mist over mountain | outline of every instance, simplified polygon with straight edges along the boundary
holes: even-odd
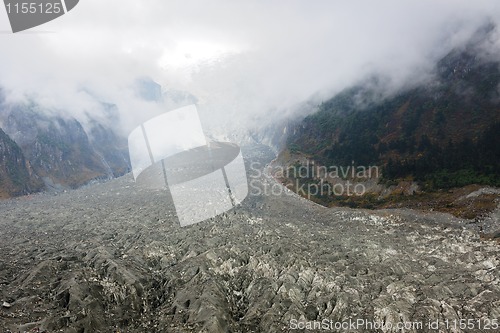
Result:
[[[44,190],[53,190],[58,191],[70,188],[75,188],[96,180],[110,179],[124,174],[130,170],[126,139],[118,135],[107,125],[90,119],[85,129],[80,122],[71,116],[63,118],[57,114],[52,114],[35,103],[23,104],[7,104],[3,100],[0,104],[0,121],[4,146],[2,157],[13,162],[7,162],[0,186],[7,196],[27,194]],[[113,106],[107,106],[110,110],[109,117],[113,118]]]
[[[24,195],[46,190],[56,192],[118,177],[130,172],[131,168],[128,153],[127,133],[120,126],[122,113],[115,104],[102,101],[97,93],[93,93],[91,87],[81,90],[96,108],[77,115],[59,109],[45,107],[35,99],[17,101],[10,101],[8,93],[0,89],[0,128],[2,132],[4,159],[13,161],[5,164],[0,189],[5,197]],[[147,77],[141,77],[134,80],[131,84],[133,94],[138,102],[148,106],[149,112],[136,111],[143,114],[136,117],[144,120],[180,106],[196,102],[196,98],[187,92],[173,90],[165,91],[158,83]]]
[[[498,58],[494,52],[498,38],[498,27],[491,21],[487,21],[441,58],[437,58],[431,67],[428,63],[426,73],[413,72],[414,80],[406,80],[397,85],[389,73],[372,73],[332,97],[318,92],[295,104],[280,108],[276,106],[264,114],[245,111],[245,104],[234,104],[234,109],[228,113],[223,104],[217,103],[221,109],[215,110],[206,101],[207,95],[166,88],[147,76],[140,76],[127,85],[129,99],[138,110],[126,112],[115,103],[105,102],[104,96],[92,85],[79,92],[87,101],[81,112],[46,106],[47,102],[35,94],[17,101],[11,89],[3,89],[0,117],[0,127],[21,150],[34,177],[43,180],[44,186],[33,186],[33,180],[27,177],[17,183],[25,190],[9,191],[18,195],[43,189],[75,188],[95,180],[108,179],[122,175],[130,170],[126,142],[126,138],[132,125],[177,107],[197,102],[205,133],[209,139],[251,144],[262,143],[269,145],[278,153],[284,148],[301,151],[326,164],[373,163],[384,167],[384,176],[388,179],[412,177],[432,187],[453,187],[474,183],[498,185],[496,129],[500,112],[498,106],[500,100]],[[230,60],[223,71],[217,65],[211,66],[212,75],[235,70]],[[206,68],[194,74],[202,83]],[[5,187],[11,187],[12,179],[6,176]]]
[[[0,84],[4,89],[9,102],[34,101],[45,109],[58,110],[60,116],[71,116],[84,124],[86,115],[100,120],[104,110],[101,101],[116,105],[120,116],[119,122],[112,122],[113,130],[124,135],[144,121],[166,110],[137,93],[137,78],[149,77],[166,91],[185,92],[195,97],[206,131],[219,136],[267,127],[293,117],[309,115],[315,108],[301,108],[301,103],[309,101],[316,105],[330,98],[344,89],[374,77],[379,77],[379,93],[386,96],[406,87],[425,83],[432,74],[435,63],[454,48],[464,44],[480,27],[490,22],[497,25],[500,21],[498,1],[482,0],[473,2],[449,0],[437,2],[428,0],[403,3],[393,0],[370,2],[340,2],[318,1],[313,5],[300,1],[270,3],[259,1],[248,4],[238,4],[223,0],[211,4],[153,0],[145,4],[127,0],[91,1],[84,2],[68,16],[45,25],[46,29],[57,33],[40,33],[2,36],[2,53],[0,57]],[[497,58],[499,53],[498,34],[496,30],[481,52]],[[0,15],[0,27],[7,31],[8,19]]]
[[[352,87],[321,104],[318,112],[308,117],[296,127],[290,141],[294,147],[317,156],[325,163],[350,164],[352,160],[364,165],[375,163],[386,165],[390,160],[400,166],[392,165],[387,171],[389,177],[402,176],[430,172],[432,168],[458,170],[469,166],[478,171],[491,172],[491,176],[498,175],[499,155],[496,135],[500,120],[500,63],[482,58],[477,44],[470,44],[454,50],[436,64],[436,77],[424,85],[383,98],[377,94],[377,77],[371,84]],[[484,41],[489,35],[490,31],[481,37]]]
[[[434,74],[425,83],[386,95],[379,88],[384,85],[383,79],[378,77],[351,87],[320,104],[317,111],[289,127],[290,134],[286,147],[277,159],[286,170],[293,170],[282,181],[295,189],[306,187],[334,188],[350,181],[364,190],[356,195],[341,193],[335,195],[324,190],[312,195],[312,199],[327,206],[344,206],[370,208],[383,208],[406,207],[449,212],[461,217],[476,218],[487,214],[497,207],[496,190],[489,190],[484,193],[476,192],[481,186],[500,187],[500,61],[484,52],[484,48],[496,35],[496,27],[489,24],[478,30],[468,42],[453,50],[435,64]],[[350,173],[345,181],[336,176],[309,176],[304,179],[292,175],[302,168],[313,170],[317,168],[335,169],[340,168],[377,168],[376,176]]]

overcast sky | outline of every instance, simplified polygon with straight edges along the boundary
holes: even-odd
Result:
[[[101,99],[118,105],[122,118],[121,128],[126,132],[162,109],[152,104],[137,99],[132,90],[132,82],[138,77],[149,76],[168,90],[172,89],[190,92],[197,97],[200,111],[222,126],[256,126],[281,117],[299,103],[312,97],[321,100],[373,74],[385,76],[391,90],[426,79],[431,72],[434,62],[453,48],[467,40],[476,29],[487,22],[500,23],[500,0],[413,0],[285,1],[246,1],[82,0],[72,11],[56,20],[23,33],[11,34],[5,9],[0,8],[0,85],[6,90],[10,100],[22,100],[29,96],[46,107],[82,118],[85,113],[98,117],[102,110],[85,91],[89,91]],[[499,45],[495,34],[492,48]]]

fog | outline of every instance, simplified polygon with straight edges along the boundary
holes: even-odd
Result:
[[[171,91],[188,92],[196,98],[201,117],[207,128],[217,132],[241,131],[268,125],[294,115],[312,112],[314,108],[303,106],[306,100],[313,106],[345,88],[374,76],[383,77],[383,94],[391,94],[403,88],[432,80],[434,62],[456,47],[462,45],[485,23],[500,24],[500,3],[496,0],[485,1],[445,0],[388,1],[180,1],[82,0],[71,12],[53,21],[25,32],[12,34],[5,11],[0,9],[0,84],[10,103],[34,101],[50,112],[75,117],[84,122],[88,116],[106,121],[102,102],[117,104],[121,122],[112,124],[125,135],[139,124],[155,115],[188,102],[173,100]],[[165,105],[140,99],[133,84],[139,77],[149,77],[161,84],[166,96]],[[484,51],[491,57],[499,56],[499,35],[495,32]]]

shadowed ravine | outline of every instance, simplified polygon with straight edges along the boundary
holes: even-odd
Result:
[[[0,202],[0,298],[10,306],[0,308],[0,332],[36,331],[64,332],[289,332],[291,320],[344,322],[358,319],[395,325],[399,322],[422,322],[424,328],[407,332],[439,332],[426,327],[429,321],[450,321],[464,319],[485,320],[500,319],[500,295],[499,276],[500,246],[496,242],[480,240],[477,232],[466,228],[466,223],[445,214],[425,214],[414,211],[368,211],[344,209],[326,209],[294,195],[249,195],[241,206],[212,220],[181,228],[166,192],[140,189],[128,175],[115,180],[53,196],[45,194]],[[269,153],[260,148],[244,152],[249,161],[259,161],[263,167],[271,158]],[[270,178],[262,177],[259,187],[274,181]],[[481,332],[478,326],[464,332]],[[357,332],[377,332],[358,327]],[[461,331],[442,328],[444,332]]]

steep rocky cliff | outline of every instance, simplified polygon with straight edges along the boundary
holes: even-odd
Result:
[[[55,189],[74,188],[88,183],[94,180],[107,179],[122,175],[129,171],[129,162],[127,152],[126,139],[119,136],[108,127],[96,121],[90,122],[86,129],[78,120],[71,117],[64,117],[52,115],[35,104],[1,104],[0,109],[0,126],[17,148],[16,152],[26,160],[24,164],[29,165],[28,173],[33,174],[38,181],[43,180],[46,189]],[[31,186],[24,182],[29,178],[23,177],[12,178],[5,175],[5,185],[0,185],[3,191],[13,196],[39,190],[45,187]],[[15,178],[23,191],[6,190],[8,184],[15,182]],[[17,159],[16,155],[12,155],[13,149],[2,151],[2,157],[8,159]],[[19,165],[24,163],[19,159]]]
[[[43,188],[43,184],[41,180],[34,172],[30,164],[26,159],[21,149],[4,131],[0,129],[0,198],[5,198],[29,193],[38,191]]]

